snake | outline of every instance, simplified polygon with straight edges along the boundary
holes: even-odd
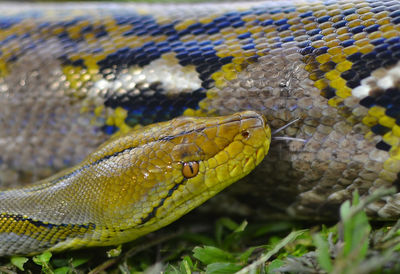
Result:
[[[169,4],[107,3],[15,4],[0,4],[0,186],[0,257],[124,243],[167,225],[209,199],[200,209],[207,214],[233,214],[261,219],[282,216],[299,219],[337,219],[340,204],[351,197],[355,189],[363,197],[381,187],[400,187],[400,3],[391,0],[317,1],[299,1]],[[400,214],[400,192],[368,204],[366,212],[373,219],[397,219]],[[229,188],[213,198],[217,193],[232,184]]]

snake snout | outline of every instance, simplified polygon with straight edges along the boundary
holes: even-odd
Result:
[[[255,148],[262,147],[268,152],[270,140],[271,140],[271,131],[266,119],[263,115],[257,112],[253,111],[247,111],[239,113],[241,119],[241,132],[243,137],[245,142]]]
[[[221,117],[222,120],[220,124],[216,140],[220,138],[225,140],[229,138],[229,142],[225,142],[224,146],[213,156],[208,159],[205,164],[207,168],[206,169],[205,183],[211,188],[220,190],[243,177],[253,170],[262,160],[268,152],[271,136],[271,131],[263,115],[253,111],[243,111],[245,112],[236,113],[230,116]]]

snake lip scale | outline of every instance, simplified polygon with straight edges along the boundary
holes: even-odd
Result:
[[[397,1],[383,0],[325,1],[300,1],[175,4],[140,4],[128,3],[0,4],[0,186],[5,190],[0,192],[0,256],[37,253],[46,250],[56,251],[127,242],[169,224],[240,179],[240,183],[234,184],[202,207],[203,211],[258,218],[336,219],[340,203],[350,198],[355,189],[364,197],[379,187],[400,187],[400,6]],[[398,219],[400,212],[400,193],[369,204],[366,214],[375,219]],[[285,141],[270,144],[271,134],[289,123],[282,131]]]

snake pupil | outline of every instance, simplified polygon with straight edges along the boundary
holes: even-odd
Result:
[[[183,166],[182,173],[185,178],[191,178],[197,175],[199,170],[199,163],[194,161],[190,162],[187,162],[183,163]]]

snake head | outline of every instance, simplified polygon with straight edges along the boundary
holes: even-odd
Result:
[[[69,180],[68,183],[58,182],[64,186],[61,191],[68,194],[68,209],[58,214],[64,218],[71,215],[70,222],[77,216],[86,223],[93,223],[101,238],[100,242],[91,241],[91,245],[105,245],[125,242],[162,227],[177,219],[252,171],[262,160],[268,151],[271,138],[271,131],[263,116],[253,111],[246,111],[227,116],[217,117],[182,117],[144,127],[110,140],[93,153],[81,164],[61,176],[62,180]],[[61,193],[57,193],[61,197],[66,197]],[[51,187],[58,185],[53,183]]]
[[[120,217],[118,222],[120,227],[126,226],[135,231],[134,235],[143,234],[159,228],[177,219],[252,171],[262,160],[268,151],[271,137],[270,129],[262,115],[252,111],[246,111],[227,116],[206,118],[182,117],[141,128],[113,141],[101,149],[97,154],[109,153],[119,147],[121,160],[116,173],[119,177],[118,182],[114,184],[113,190],[106,193],[119,193],[118,199],[114,198],[109,201],[105,211],[115,218]],[[123,191],[115,189],[123,186]],[[121,177],[125,185],[121,184]],[[109,196],[103,199],[111,199]]]

